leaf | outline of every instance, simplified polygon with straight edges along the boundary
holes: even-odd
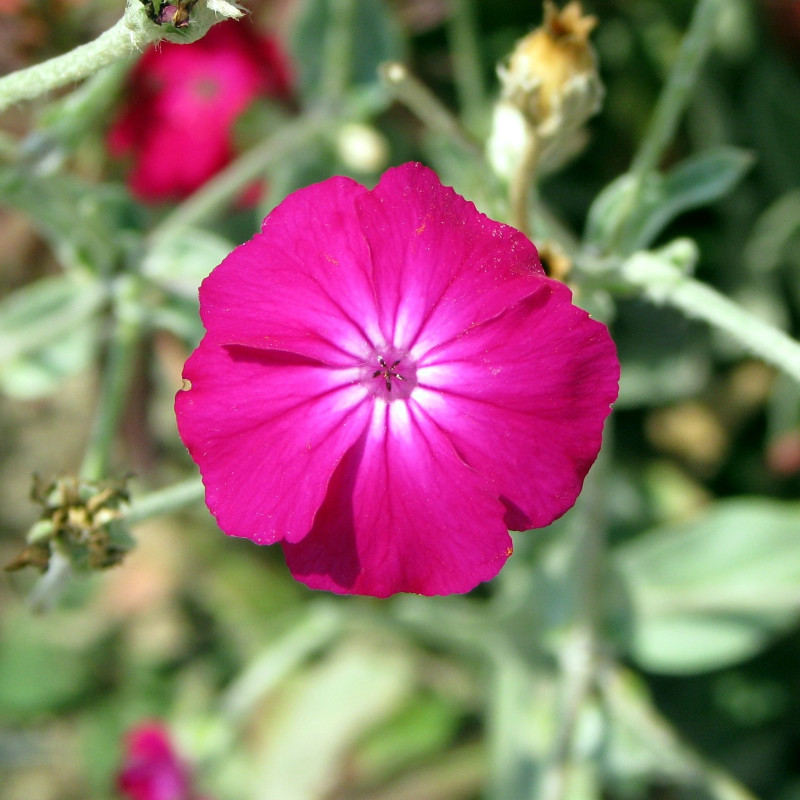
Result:
[[[455,702],[437,695],[429,694],[415,699],[384,725],[374,731],[361,747],[356,760],[359,770],[371,776],[384,776],[420,763],[445,750],[452,742],[462,721],[463,712]]]
[[[307,0],[302,5],[289,38],[294,63],[297,67],[299,91],[306,105],[331,99],[328,94],[332,76],[341,75],[344,85],[335,88],[341,91],[348,86],[365,86],[378,82],[377,68],[383,61],[403,59],[404,45],[398,27],[390,16],[387,3],[370,0]]]
[[[230,254],[234,247],[233,243],[223,237],[211,232],[195,228],[180,228],[166,237],[158,239],[143,260],[141,268],[143,274],[164,289],[175,295],[195,301],[195,314],[199,286],[203,279]]]
[[[0,713],[8,718],[29,718],[33,715],[50,714],[78,702],[93,685],[96,667],[88,655],[91,642],[79,641],[75,635],[76,629],[66,619],[62,619],[62,627],[54,626],[52,618],[45,620],[35,618],[21,608],[4,618],[4,633],[0,648]]]
[[[93,321],[87,325],[66,333],[63,337],[55,339],[49,344],[27,355],[12,359],[0,366],[0,389],[9,396],[25,400],[40,399],[56,392],[64,380],[83,371],[92,362],[95,352],[97,323]]]
[[[727,194],[741,179],[753,163],[753,158],[748,152],[728,146],[718,146],[686,160],[665,175],[655,173],[645,176],[639,188],[632,174],[621,176],[608,185],[598,196],[589,211],[586,230],[587,241],[605,252],[613,251],[623,255],[648,248],[673,220],[686,211],[712,203]]]
[[[607,185],[596,197],[589,210],[586,223],[585,238],[587,243],[605,251],[613,246],[613,240],[616,233],[621,227],[623,219],[629,214],[635,203],[635,182],[632,175],[627,173],[620,176]]]
[[[747,498],[720,502],[692,522],[658,528],[616,549],[612,557],[629,596],[627,648],[640,665],[657,673],[690,674],[724,667],[754,656],[800,618],[800,504]]]
[[[652,206],[648,209],[646,204],[640,213],[642,217],[638,234],[631,242],[631,250],[647,248],[670,222],[686,211],[707,205],[725,196],[737,184],[755,161],[750,153],[733,147],[719,146],[688,159],[666,174],[660,186],[659,196],[651,197]]]
[[[136,230],[141,227],[136,207],[123,188],[110,185],[91,185],[71,176],[48,174],[41,171],[16,167],[0,169],[0,197],[3,203],[28,215],[50,242],[61,264],[68,269],[88,270],[100,274],[108,274],[118,263]]]
[[[800,234],[800,189],[794,189],[782,195],[763,211],[754,224],[743,253],[744,262],[750,271],[761,280],[763,275],[776,269],[790,252],[796,239]]]
[[[105,300],[105,290],[99,282],[79,276],[63,275],[43,279],[16,291],[0,302],[0,388],[12,396],[27,398],[41,397],[55,390],[63,378],[76,373],[88,364],[94,351],[94,317]]]
[[[149,322],[153,327],[170,332],[192,348],[198,344],[205,332],[199,316],[198,291],[202,281],[235,248],[230,241],[214,233],[193,228],[181,228],[165,237],[158,239],[142,261],[142,274],[163,290],[165,295],[156,306],[149,311]]]
[[[408,696],[412,677],[410,660],[399,650],[358,643],[352,643],[341,648],[303,676],[293,696],[278,709],[270,731],[268,747],[259,758],[258,778],[253,796],[261,800],[319,800],[326,797],[341,777],[342,759],[365,732],[394,714]],[[309,758],[309,746],[313,752],[313,758]]]

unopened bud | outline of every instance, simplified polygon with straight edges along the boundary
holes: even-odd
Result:
[[[389,158],[389,146],[385,138],[374,127],[359,123],[347,123],[340,128],[336,143],[339,156],[343,163],[350,169],[360,172],[378,172],[384,169]]]
[[[526,124],[525,137],[535,137],[538,171],[556,168],[574,154],[583,143],[582,127],[588,118],[599,110],[603,96],[603,87],[598,74],[596,57],[588,37],[598,21],[594,16],[584,16],[579,0],[570,1],[560,12],[550,0],[544,0],[545,17],[542,25],[518,42],[506,65],[501,65],[498,70],[502,88],[501,98],[496,107],[489,147],[489,156],[498,172],[508,177],[508,162],[520,159],[527,148],[527,142],[521,140],[519,126],[507,126],[513,112],[521,115]]]

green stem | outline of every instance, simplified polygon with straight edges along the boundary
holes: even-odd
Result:
[[[273,164],[285,159],[298,150],[303,148],[330,125],[329,118],[320,114],[311,114],[285,126],[262,143],[250,149],[228,167],[216,175],[162,220],[161,224],[151,232],[151,239],[155,240],[175,230],[202,222],[223,208],[235,196]]]
[[[0,113],[16,102],[41,96],[52,90],[84,79],[104,66],[141,50],[151,42],[161,38],[160,28],[151,24],[142,24],[143,11],[129,4],[123,17],[111,28],[92,41],[42,63],[12,73],[0,79]]]
[[[476,24],[473,0],[455,0],[452,9],[448,31],[454,77],[463,117],[469,125],[475,125],[482,117],[482,113],[486,105],[486,94],[480,54],[480,49],[476,35]]]
[[[751,792],[722,770],[702,757],[681,741],[679,736],[669,723],[653,708],[633,674],[616,665],[608,664],[600,672],[599,687],[608,710],[616,724],[621,724],[628,728],[637,741],[650,750],[661,771],[699,795],[702,786],[708,795],[716,800],[757,800]]]
[[[778,368],[800,383],[800,343],[772,325],[744,309],[711,287],[683,273],[680,269],[649,253],[641,252],[635,254],[621,265],[619,275],[627,286],[636,288],[650,301],[658,305],[669,305],[682,311],[686,316],[703,321],[729,334],[746,350]]]
[[[312,112],[283,127],[272,136],[245,153],[232,164],[209,181],[165,218],[151,234],[151,240],[155,240],[183,227],[188,227],[200,223],[220,210],[252,181],[260,178],[271,165],[282,161],[311,144],[316,139],[324,135],[342,120],[366,118],[373,115],[385,107],[387,100],[384,93],[380,91],[354,92],[336,110]]]
[[[443,135],[480,161],[484,158],[481,147],[471,139],[454,116],[427,87],[412,75],[404,64],[394,61],[383,63],[379,68],[379,73],[383,81],[395,97],[417,115],[424,124],[432,131]]]
[[[191,478],[160,490],[156,490],[135,499],[126,515],[127,522],[134,525],[155,516],[171,513],[202,500],[204,493],[204,486],[198,478]]]
[[[522,743],[524,739],[522,734],[527,724],[527,703],[530,699],[530,685],[536,675],[527,665],[516,650],[508,645],[507,637],[490,637],[485,643],[491,656],[489,666],[491,670],[487,730],[489,772],[486,793],[488,800],[527,800],[530,795],[530,776],[531,755]]]
[[[99,480],[107,476],[110,457],[120,417],[124,410],[133,373],[133,367],[143,324],[139,307],[139,285],[134,279],[125,279],[120,285],[115,302],[115,326],[109,345],[108,354],[102,381],[97,412],[89,438],[81,470],[81,478],[90,481]]]
[[[640,184],[646,174],[657,168],[664,150],[673,138],[681,117],[690,99],[696,84],[700,70],[712,46],[715,27],[720,13],[719,0],[699,0],[694,12],[689,29],[683,39],[665,88],[661,94],[646,134],[633,161],[631,172]]]
[[[531,237],[530,199],[535,180],[540,152],[538,138],[532,127],[528,125],[525,147],[522,157],[513,174],[509,186],[509,203],[512,225],[527,236]]]
[[[58,141],[65,147],[74,148],[83,137],[87,131],[100,126],[119,96],[119,92],[128,74],[132,59],[122,59],[100,70],[77,89],[58,102],[48,105],[42,117],[41,122],[46,135]]]
[[[41,576],[32,589],[27,600],[30,609],[35,613],[44,613],[52,609],[63,594],[73,574],[72,563],[69,557],[58,546],[54,546],[51,551],[50,561],[46,572]]]
[[[574,743],[581,712],[595,683],[597,667],[598,635],[606,541],[606,528],[604,494],[602,490],[606,469],[611,460],[608,451],[604,449],[587,480],[576,506],[567,519],[573,530],[572,558],[568,562],[561,579],[569,586],[571,619],[557,653],[560,672],[560,704],[556,734],[552,748],[542,767],[541,780],[531,796],[539,800],[561,800],[569,795],[569,779],[574,763]],[[605,440],[611,437],[611,420],[606,425]]]
[[[323,648],[340,634],[343,620],[336,605],[324,601],[312,604],[306,617],[297,624],[282,638],[268,646],[229,687],[221,699],[220,713],[232,726],[237,726],[250,717],[254,709],[258,708],[264,696],[309,657]]]
[[[353,25],[355,13],[355,0],[333,0],[330,4],[331,18],[327,26],[323,44],[324,50],[324,73],[319,88],[319,98],[325,104],[334,106],[338,104],[345,92],[351,76],[351,68],[353,60]]]
[[[699,0],[692,17],[689,29],[685,35],[666,84],[661,93],[646,134],[632,162],[630,173],[633,179],[633,186],[626,203],[626,213],[620,215],[621,222],[612,238],[616,248],[624,238],[625,229],[633,211],[638,205],[647,176],[657,169],[664,151],[673,138],[681,118],[694,90],[700,70],[712,46],[715,25],[720,11],[719,0]]]

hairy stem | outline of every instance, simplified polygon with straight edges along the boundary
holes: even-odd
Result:
[[[202,500],[204,493],[204,486],[198,478],[191,478],[159,490],[153,491],[135,499],[126,515],[126,520],[131,524],[136,524],[155,516],[171,513]]]
[[[468,126],[481,119],[483,110],[486,104],[486,93],[480,54],[480,49],[476,34],[475,12],[473,0],[455,0],[448,28],[451,57],[453,61],[453,73],[463,118]]]
[[[335,105],[340,101],[345,92],[351,77],[353,58],[353,24],[355,16],[355,0],[335,0],[330,4],[331,16],[322,45],[324,57],[324,70],[319,92],[319,97],[323,102]]]
[[[635,676],[621,667],[607,663],[599,674],[599,688],[607,709],[617,723],[628,728],[640,744],[650,750],[659,765],[660,770],[674,780],[699,794],[700,786],[713,800],[757,800],[751,792],[717,766],[709,762],[681,741],[679,736],[669,723],[653,708]]]
[[[92,41],[64,54],[0,78],[0,112],[19,101],[39,97],[55,89],[82,80],[105,66],[144,48],[151,42],[161,38],[158,26],[141,24],[143,13],[128,5],[125,15],[111,28]]]
[[[532,127],[528,125],[524,153],[511,179],[509,186],[509,200],[512,225],[526,235],[531,237],[530,198],[537,170],[539,155],[538,138]]]
[[[537,800],[561,800],[569,796],[569,777],[573,770],[575,756],[574,745],[581,713],[596,681],[598,645],[598,627],[600,612],[607,529],[603,485],[611,455],[606,447],[588,477],[583,491],[570,517],[574,537],[573,552],[563,579],[569,583],[571,614],[569,625],[557,653],[560,671],[560,704],[555,738],[550,753],[542,765],[541,778],[532,795]],[[607,442],[611,437],[611,420],[607,420],[604,437]]]
[[[721,8],[719,0],[698,0],[689,28],[683,39],[665,87],[660,96],[645,136],[633,161],[631,173],[641,182],[645,175],[657,168],[663,152],[673,138],[681,117],[694,91],[699,73],[713,42],[715,28]]]
[[[633,188],[627,200],[627,213],[621,215],[622,222],[618,225],[612,241],[618,245],[624,238],[625,228],[640,200],[647,176],[657,169],[663,153],[673,137],[695,87],[700,70],[711,48],[715,26],[719,16],[720,8],[719,0],[699,0],[694,12],[689,29],[685,35],[666,84],[660,95],[645,136],[632,162],[630,173],[633,178]]]
[[[172,212],[161,223],[150,235],[151,240],[155,240],[183,227],[188,227],[202,222],[220,210],[249,184],[261,177],[270,166],[284,160],[308,146],[343,121],[370,117],[385,107],[387,100],[382,89],[372,92],[355,92],[344,100],[336,110],[317,110],[284,126],[273,135],[247,152],[205,184]]]
[[[412,75],[404,64],[392,60],[381,65],[379,72],[385,84],[395,97],[412,111],[431,131],[442,134],[468,153],[482,160],[484,156],[479,145],[469,137],[455,117],[425,85]]]
[[[701,320],[730,335],[746,350],[778,368],[800,383],[800,343],[777,328],[746,310],[711,287],[685,274],[679,267],[671,265],[653,254],[641,252],[635,254],[622,265],[619,275],[626,284],[639,290],[644,297],[657,305],[668,305],[680,310],[688,317]]]
[[[139,304],[139,288],[135,279],[121,281],[115,304],[115,326],[109,344],[107,361],[103,375],[97,410],[81,469],[81,477],[90,481],[99,480],[107,476],[112,449],[120,418],[124,410],[133,373],[133,367],[143,324]]]

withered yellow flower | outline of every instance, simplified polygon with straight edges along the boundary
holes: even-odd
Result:
[[[490,157],[500,173],[509,175],[532,143],[536,148],[538,171],[552,169],[560,165],[582,146],[582,127],[588,118],[599,110],[603,96],[603,87],[598,74],[596,55],[589,40],[590,33],[597,25],[596,16],[584,15],[580,2],[572,0],[561,11],[549,0],[544,3],[545,15],[542,25],[518,42],[507,63],[498,69],[502,90],[496,109],[489,151]]]

